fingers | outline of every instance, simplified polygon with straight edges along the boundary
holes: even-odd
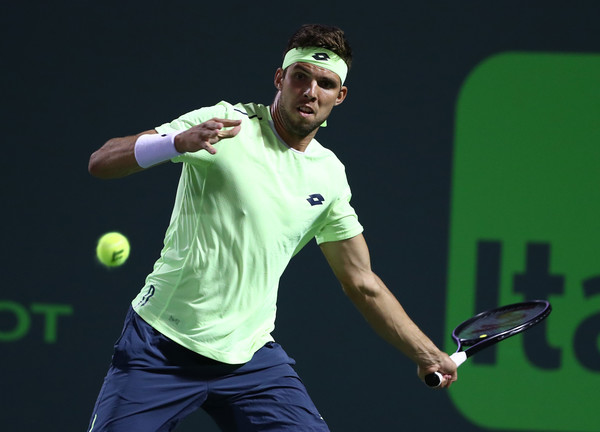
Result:
[[[222,127],[233,127],[237,126],[241,124],[241,120],[227,119],[214,118],[210,121],[212,121],[223,124],[222,125]]]
[[[452,375],[446,375],[448,374],[442,375],[436,372],[436,376],[431,381],[427,379],[428,377],[424,380],[427,385],[431,388],[436,389],[442,389],[449,388],[456,379],[453,378]],[[433,377],[433,373],[431,376]],[[437,379],[437,381],[434,380]]]
[[[231,138],[237,135],[241,129],[241,125],[237,125],[231,129],[225,130],[219,130],[217,134],[217,138],[222,139]]]
[[[444,375],[443,378],[442,382],[440,385],[441,388],[449,388],[456,379],[451,375]]]
[[[419,366],[417,369],[417,373],[422,380],[431,388],[438,389],[449,388],[457,379],[457,373],[456,366],[453,362],[449,363],[442,362],[442,364],[423,366]],[[437,381],[434,375],[437,375]],[[431,380],[427,378],[432,378]]]
[[[218,118],[214,118],[205,123],[210,127],[219,130],[219,134],[226,132],[230,132],[236,129],[239,131],[241,124],[241,120],[223,119]],[[223,130],[223,128],[233,128],[231,129]]]
[[[439,371],[442,375],[442,381],[439,387],[440,388],[450,388],[453,382],[457,381],[457,372],[455,367],[453,370],[448,369],[444,372]]]
[[[211,133],[209,139],[210,143],[215,143],[222,139],[232,138],[238,134],[241,129],[241,120],[223,119],[218,118],[214,118],[200,125],[200,126],[204,125],[210,130],[217,133]],[[225,130],[222,128],[232,128]]]
[[[216,154],[217,150],[209,143],[211,142],[204,142],[200,143],[200,149],[197,150],[204,150],[213,155]]]
[[[204,150],[214,155],[217,151],[213,145],[223,139],[235,137],[241,129],[241,120],[214,118],[193,127],[180,135],[177,143],[177,147],[182,152],[195,152],[200,150]]]

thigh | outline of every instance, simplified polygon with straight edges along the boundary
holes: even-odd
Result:
[[[111,367],[102,387],[94,408],[88,431],[93,432],[129,432],[133,431],[158,432],[172,431],[181,420],[196,410],[201,406],[203,398],[199,393],[198,384],[187,381],[177,382],[171,377],[138,371],[123,371]]]
[[[294,363],[278,344],[268,344],[257,352],[252,360],[234,373],[219,380],[211,385],[209,396],[203,407],[224,431],[231,432],[272,431],[288,431],[325,432],[329,431],[328,427],[309,396],[305,387],[293,367]]]
[[[165,351],[177,350],[178,346],[169,341],[145,323],[135,313],[129,311],[123,331],[116,344],[112,362],[95,405],[88,432],[171,431],[180,420],[200,407],[206,397],[207,384],[171,362],[165,355]]]

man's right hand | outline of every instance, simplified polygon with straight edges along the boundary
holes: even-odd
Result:
[[[241,120],[236,120],[214,118],[205,122],[195,126],[175,136],[174,141],[176,150],[181,153],[190,152],[195,152],[201,150],[205,150],[211,154],[215,154],[217,151],[212,145],[223,139],[235,137],[239,132],[241,128]],[[223,128],[231,128],[226,130]]]

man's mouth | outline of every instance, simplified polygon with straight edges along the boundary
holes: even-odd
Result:
[[[314,110],[311,108],[307,106],[302,106],[298,107],[298,109],[299,112],[305,115],[310,115],[314,114]]]

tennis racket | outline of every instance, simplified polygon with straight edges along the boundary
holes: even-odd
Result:
[[[509,337],[525,331],[545,319],[551,313],[551,306],[549,302],[544,300],[533,300],[524,302],[512,304],[482,312],[465,321],[454,329],[452,336],[458,347],[456,352],[449,357],[459,366],[468,358],[485,348],[493,345]],[[438,387],[442,381],[442,376],[438,371],[425,376],[425,383],[431,387]]]

